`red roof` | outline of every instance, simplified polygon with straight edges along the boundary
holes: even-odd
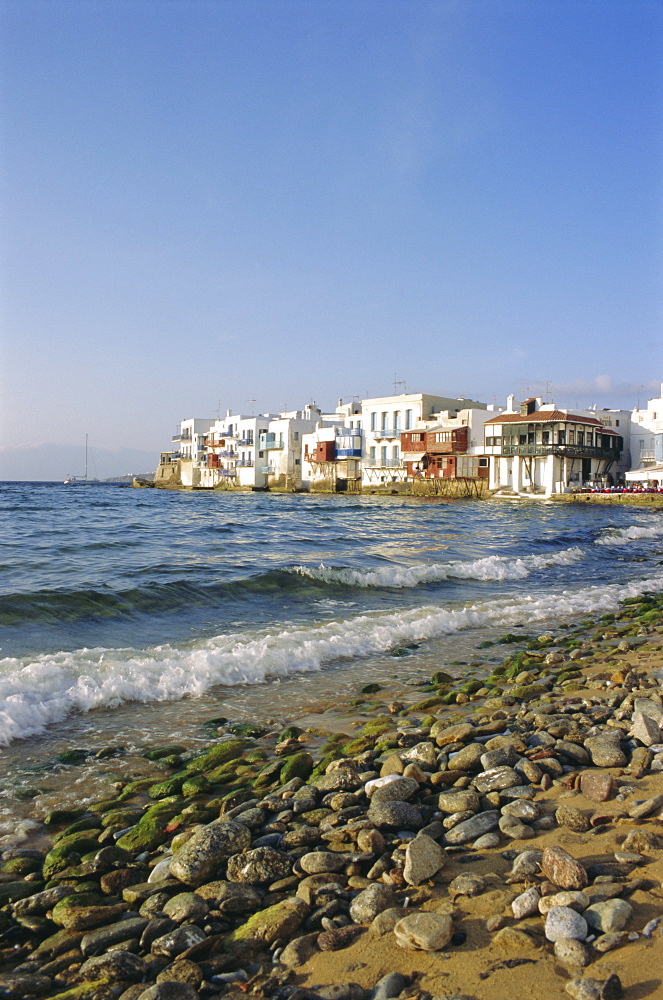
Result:
[[[606,427],[596,418],[582,416],[558,410],[540,410],[524,415],[517,413],[504,413],[486,421],[484,425],[511,423],[535,423],[566,422],[579,423],[602,429],[602,433],[611,434],[618,434],[613,430]]]

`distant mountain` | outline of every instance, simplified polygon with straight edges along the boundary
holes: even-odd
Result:
[[[14,446],[0,447],[0,481],[61,481],[70,476],[83,476],[85,471],[85,446],[39,444],[28,446]],[[159,460],[158,453],[126,448],[110,449],[90,447],[88,453],[88,478],[104,479],[137,475],[142,476],[155,470]]]

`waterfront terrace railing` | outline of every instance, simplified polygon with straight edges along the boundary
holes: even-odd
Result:
[[[531,443],[519,445],[502,445],[501,452],[502,456],[545,456],[552,455],[575,458],[597,458],[609,460],[615,460],[620,457],[620,448],[608,448],[588,446],[580,444],[535,444]]]

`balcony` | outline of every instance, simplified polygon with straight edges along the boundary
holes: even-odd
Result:
[[[364,462],[365,467],[374,469],[379,468],[395,468],[404,469],[405,467],[402,460],[398,458],[376,459],[369,459]]]
[[[237,445],[241,447],[251,447],[254,445],[254,441],[253,437],[244,437],[237,440]]]
[[[337,448],[335,454],[336,459],[361,458],[362,454],[362,448]]]
[[[228,478],[236,477],[237,474],[235,469],[217,469],[219,475],[223,477]]]
[[[238,461],[236,468],[253,468],[255,463],[251,460]]]
[[[229,450],[219,451],[219,457],[229,459],[236,458],[237,456],[236,452]]]
[[[284,447],[284,443],[273,438],[266,438],[265,441],[261,440],[259,446],[260,450],[282,450]]]
[[[267,466],[259,468],[262,474],[273,475],[275,470],[273,466]]]
[[[502,445],[501,456],[546,456],[553,455],[561,457],[578,458],[595,458],[609,460],[618,460],[622,450],[618,448],[597,447],[574,444],[529,443],[521,445]]]
[[[370,431],[375,439],[392,438],[400,438],[403,429],[399,427],[394,427],[390,428],[385,427]]]

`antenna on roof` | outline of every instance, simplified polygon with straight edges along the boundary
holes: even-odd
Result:
[[[255,416],[254,415],[255,404],[257,400],[253,398],[246,401],[251,404],[251,416]]]
[[[546,402],[550,402],[549,398],[552,393],[552,383],[549,381],[545,381],[545,390]]]
[[[394,381],[393,385],[394,391],[394,395],[398,395],[398,388],[402,387],[401,391],[404,395],[406,392],[406,384],[405,380],[398,380],[396,372],[394,375]]]
[[[642,384],[634,386],[634,387],[637,391],[637,407],[636,407],[639,411],[640,407],[640,391],[646,387]]]

